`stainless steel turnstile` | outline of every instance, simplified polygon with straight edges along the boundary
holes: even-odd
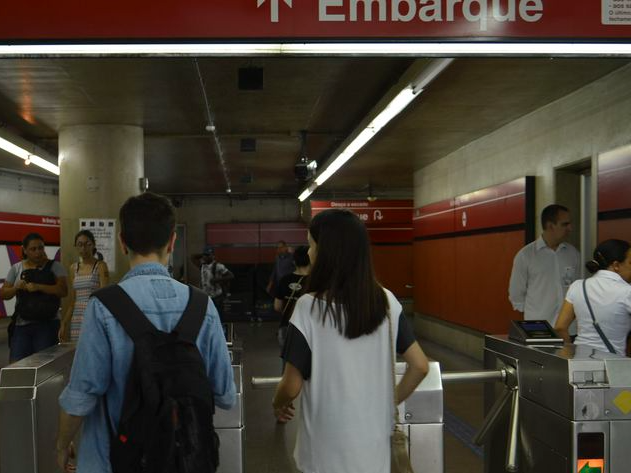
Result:
[[[443,473],[444,467],[443,432],[444,428],[443,417],[443,389],[439,362],[430,362],[427,376],[408,399],[399,406],[399,426],[408,434],[410,460],[415,471],[427,473]],[[277,377],[254,377],[251,382],[254,388],[267,388],[276,386],[281,378]],[[397,382],[401,378],[405,371],[406,364],[399,361],[396,365]]]
[[[55,450],[59,411],[58,398],[68,381],[75,348],[73,344],[56,345],[4,368],[0,372],[0,472],[5,473],[57,473]]]
[[[504,392],[498,396],[495,387],[487,386],[485,400],[489,413],[479,436],[478,441],[485,444],[485,473],[512,471],[524,473],[625,473],[631,471],[631,359],[581,346],[528,346],[511,340],[506,336],[487,336],[485,340],[485,368],[504,367],[509,374]]]
[[[214,418],[214,425],[220,441],[220,465],[218,469],[218,473],[243,473],[244,469],[245,437],[244,407],[243,370],[241,359],[241,352],[236,350],[230,350],[237,395],[237,401],[234,407],[227,411],[222,409],[216,408]]]
[[[59,409],[58,398],[68,381],[75,350],[74,344],[62,344],[47,349],[6,367],[0,371],[0,472],[5,473],[60,473],[56,466],[55,445],[58,426]],[[230,350],[237,392],[237,403],[231,410],[227,411],[217,408],[214,418],[214,424],[220,440],[220,464],[217,473],[244,473],[244,447],[245,435],[244,410],[244,394],[242,378],[242,367],[240,351]]]

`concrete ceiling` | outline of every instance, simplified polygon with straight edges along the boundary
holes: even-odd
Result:
[[[123,124],[143,126],[145,137],[145,172],[153,191],[175,195],[224,193],[225,185],[213,143],[205,129],[208,122],[202,88],[193,58],[122,58],[60,59],[0,59],[0,120],[2,126],[57,155],[57,134],[62,127],[79,124]],[[295,181],[293,170],[301,149],[300,130],[307,130],[307,155],[322,164],[414,61],[407,58],[205,58],[197,60],[235,194],[297,194],[305,184]],[[508,59],[463,58],[455,60],[424,93],[314,195],[367,194],[369,185],[380,196],[412,196],[413,171],[430,163],[524,115],[562,97],[628,63],[619,59]],[[263,67],[264,77],[262,90],[238,90],[238,68]],[[26,170],[23,162],[0,152],[0,169]],[[256,138],[256,151],[240,151],[242,138]]]

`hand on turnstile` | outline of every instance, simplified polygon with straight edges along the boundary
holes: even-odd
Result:
[[[294,416],[295,412],[295,409],[292,402],[288,405],[283,407],[278,408],[274,408],[274,414],[276,417],[278,423],[286,423],[291,420]]]
[[[69,473],[74,473],[76,470],[76,458],[75,447],[72,441],[66,449],[57,450],[57,463],[60,468],[62,472]]]

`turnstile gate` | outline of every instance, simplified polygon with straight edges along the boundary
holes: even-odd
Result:
[[[8,366],[0,370],[0,472],[5,473],[57,473],[55,450],[59,413],[58,398],[68,381],[75,349],[73,344],[65,344],[52,347]]]
[[[585,346],[541,346],[525,345],[503,336],[487,336],[485,340],[485,368],[505,367],[509,373],[507,386],[502,395],[497,396],[494,387],[487,386],[485,399],[488,409],[494,397],[498,399],[490,410],[478,440],[485,445],[485,473],[516,471],[523,473],[625,473],[631,470],[631,359],[617,355],[598,351]]]
[[[0,472],[5,473],[59,473],[56,463],[55,446],[58,427],[59,409],[58,398],[68,381],[75,350],[75,344],[62,344],[51,347],[8,366],[0,370]],[[245,438],[243,372],[240,351],[230,350],[237,394],[237,401],[234,407],[228,411],[217,408],[214,418],[215,429],[220,439],[220,465],[217,473],[244,473],[244,444]]]

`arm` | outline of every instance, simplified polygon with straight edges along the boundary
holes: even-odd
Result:
[[[283,302],[281,299],[277,298],[275,298],[273,307],[276,312],[281,313],[282,313],[283,306]]]
[[[7,300],[11,299],[16,296],[18,290],[22,290],[26,288],[26,283],[24,280],[20,280],[14,285],[6,280],[4,284],[0,290],[0,296],[3,300]]]
[[[575,318],[575,314],[574,309],[572,304],[566,300],[563,304],[556,323],[554,328],[558,335],[563,338],[566,344],[571,343],[569,332],[569,327],[572,322]]]
[[[294,415],[293,401],[297,398],[301,391],[303,383],[302,375],[299,370],[290,363],[286,362],[283,376],[277,387],[275,395],[272,402],[274,414],[280,422],[286,422],[292,419]]]
[[[524,310],[527,287],[527,268],[521,252],[515,256],[512,269],[509,286],[509,298],[514,310],[524,313]]]
[[[414,342],[402,355],[408,366],[403,377],[396,388],[396,394],[397,404],[408,398],[428,373],[429,369],[428,361],[418,342]]]
[[[83,421],[83,417],[71,415],[60,409],[59,424],[59,428],[56,446],[57,463],[61,471],[68,471],[67,469],[70,459],[74,459],[75,455],[74,448],[72,444],[72,441],[75,437]]]
[[[72,318],[72,315],[74,311],[74,308],[76,293],[73,287],[74,274],[75,274],[74,268],[74,264],[70,266],[69,279],[70,277],[69,291],[68,293],[69,297],[66,310],[62,318],[59,331],[58,337],[61,343],[67,341],[67,331]]]
[[[99,288],[101,288],[105,287],[109,285],[109,270],[107,265],[105,261],[101,261],[98,265],[99,281]]]
[[[54,295],[60,298],[64,297],[68,294],[67,283],[67,279],[64,275],[56,278],[56,284],[52,285],[39,284],[33,283],[26,283],[25,289],[30,292],[35,292],[39,291],[50,295]]]

